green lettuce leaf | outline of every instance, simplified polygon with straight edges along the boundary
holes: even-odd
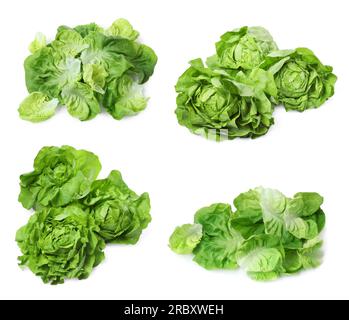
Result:
[[[260,194],[260,204],[262,209],[263,217],[264,225],[265,223],[266,233],[268,234],[280,237],[284,236],[285,228],[285,224],[283,214],[286,208],[287,198],[280,192],[278,190],[270,189],[259,188],[258,191]]]
[[[66,105],[68,111],[72,116],[77,118],[82,121],[93,119],[96,115],[100,113],[100,105],[94,94],[93,90],[87,85],[83,83],[76,83],[74,84],[65,86],[62,91],[61,96],[61,100],[62,104]]]
[[[102,65],[96,64],[87,64],[83,66],[83,79],[85,83],[89,85],[92,89],[94,91],[101,94],[104,94],[105,92],[104,88],[106,83],[106,79],[108,76],[108,74]]]
[[[244,239],[240,233],[231,226],[232,213],[230,205],[226,204],[214,204],[214,205],[200,209],[196,214],[194,220],[196,224],[201,224],[203,228],[203,236],[199,244],[194,250],[194,261],[208,270],[215,269],[234,269],[238,267],[235,255],[236,252],[244,241]]]
[[[253,279],[260,280],[270,280],[280,275],[282,271],[282,267],[284,256],[284,251],[281,245],[279,238],[271,235],[259,235],[253,237],[245,242],[239,249],[236,254],[236,258],[240,267],[242,267]]]
[[[118,19],[105,31],[106,35],[111,36],[117,36],[128,39],[133,41],[138,39],[139,33],[139,32],[133,29],[132,25],[125,19]]]
[[[58,98],[64,86],[75,83],[81,79],[81,61],[72,57],[61,56],[61,53],[56,51],[50,47],[44,47],[30,56],[25,61],[26,84],[29,93],[36,92],[41,92],[52,98]]]
[[[320,240],[317,236],[316,238],[309,240],[305,242],[303,248],[298,251],[303,268],[307,269],[319,267],[322,261],[323,253],[321,249],[322,245],[322,240]]]
[[[201,224],[185,224],[175,229],[169,240],[169,246],[175,253],[180,254],[191,254],[195,248],[200,242],[202,238],[203,234],[203,229]]]
[[[32,54],[36,52],[45,47],[47,43],[45,35],[41,33],[37,33],[35,39],[31,43],[29,46],[29,50]]]
[[[117,79],[123,75],[128,70],[134,75],[135,79],[141,84],[147,81],[152,74],[153,74],[157,59],[156,55],[152,49],[144,45],[125,38],[117,37],[108,37],[100,33],[92,33],[84,40],[89,44],[89,48],[85,50],[81,55],[81,57],[83,64],[87,64],[91,63],[96,64],[102,64],[109,75],[109,80]]]
[[[46,95],[40,92],[32,92],[20,105],[18,111],[21,119],[33,122],[39,122],[44,121],[52,117],[55,113],[59,103],[58,99],[51,99]]]
[[[91,34],[92,33],[104,33],[104,29],[96,24],[97,23],[89,23],[91,24],[86,24],[77,26],[73,29],[77,32],[84,38]]]
[[[291,250],[287,249],[286,251],[285,249],[285,259],[283,265],[284,268],[287,273],[295,273],[301,270],[302,266],[302,262],[297,250]]]
[[[132,80],[131,76],[125,74],[125,75],[108,83],[104,97],[103,103],[108,113],[110,113],[115,119],[119,120],[123,118],[123,117],[135,115],[146,108],[148,100],[143,94],[143,86],[136,83]]]
[[[82,36],[76,31],[64,26],[58,28],[55,40],[49,44],[51,47],[58,52],[64,53],[64,55],[72,57],[76,57],[84,50],[88,48],[88,44],[84,40]]]

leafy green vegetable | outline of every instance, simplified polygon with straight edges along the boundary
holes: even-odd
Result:
[[[307,109],[319,107],[334,94],[334,86],[337,78],[332,72],[333,68],[322,64],[312,51],[306,48],[298,48],[294,50],[275,51],[269,54],[263,63],[262,67],[268,70],[274,74],[276,84],[278,88],[278,102],[284,105],[287,110],[292,110],[303,111]]]
[[[119,171],[113,170],[106,179],[96,180],[101,167],[98,157],[92,153],[84,150],[77,150],[69,146],[60,147],[43,147],[34,161],[34,171],[21,176],[21,190],[19,200],[25,208],[37,210],[31,217],[26,225],[17,231],[16,239],[23,255],[19,257],[20,265],[26,266],[46,283],[59,284],[70,278],[86,279],[92,271],[104,258],[103,250],[106,243],[137,244],[143,230],[147,227],[151,220],[150,209],[150,201],[148,193],[144,193],[139,196],[129,188],[123,180]]]
[[[101,112],[100,105],[104,106],[109,113],[117,120],[127,116],[135,115],[146,108],[148,98],[144,97],[142,88],[153,73],[157,60],[157,56],[151,48],[136,41],[139,34],[126,19],[117,19],[107,31],[95,24],[82,25],[72,28],[65,26],[59,26],[55,39],[47,44],[44,36],[40,34],[30,46],[31,55],[26,59],[24,64],[27,89],[31,93],[41,94],[46,96],[48,100],[56,99],[66,106],[70,114],[82,121],[91,119]],[[23,119],[35,122],[36,118],[37,103],[29,99],[26,106],[27,114]]]
[[[106,93],[104,97],[104,104],[108,112],[116,119],[121,119],[126,116],[134,115],[141,111],[146,107],[148,99],[143,96],[143,86],[133,82],[131,77],[127,75],[123,75],[120,79],[111,81],[108,85],[106,89]]]
[[[147,227],[151,220],[150,211],[150,201],[148,193],[144,193],[140,196],[130,190],[123,180],[120,172],[113,170],[107,179],[97,180],[92,184],[91,190],[87,197],[83,201],[85,205],[89,207],[93,216],[100,227],[99,235],[108,243],[114,243],[133,244],[137,243],[143,230]]]
[[[229,74],[221,70],[213,70],[206,68],[200,59],[191,61],[191,67],[180,77],[176,86],[176,91],[178,92],[176,113],[179,123],[187,127],[194,133],[202,135],[216,140],[231,139],[238,137],[256,137],[266,134],[273,122],[273,116],[272,118],[273,107],[268,97],[277,95],[277,90],[271,73],[263,71],[262,69],[255,69],[245,73],[240,70],[232,80]]]
[[[231,226],[232,213],[231,206],[226,204],[214,204],[209,207],[200,209],[195,215],[195,223],[202,225],[204,236],[194,251],[194,261],[207,269],[233,269],[237,268],[237,263],[235,255],[236,251],[244,240],[240,233]]]
[[[177,227],[171,236],[169,241],[169,245],[171,249],[175,252],[179,254],[191,254],[195,248],[201,240],[203,235],[202,226],[201,224],[184,224],[183,226]]]
[[[229,140],[239,137],[247,137],[254,138],[259,137],[267,133],[274,120],[272,115],[275,105],[282,104],[289,110],[303,111],[310,108],[317,108],[334,94],[334,86],[337,78],[332,72],[332,67],[323,65],[311,50],[304,48],[300,48],[293,50],[279,50],[270,33],[262,27],[244,27],[222,34],[220,41],[216,43],[216,54],[206,59],[207,68],[200,59],[191,60],[189,68],[179,77],[176,87],[177,97],[176,114],[180,125],[187,127],[191,132],[216,141]]]
[[[25,60],[26,84],[29,92],[40,92],[47,95],[51,98],[59,98],[62,90],[65,85],[78,82],[81,78],[81,61],[71,56],[65,56],[60,52],[55,51],[52,47],[45,47],[30,56]]]
[[[46,208],[36,212],[29,220],[27,224],[17,231],[16,240],[21,250],[23,255],[19,257],[20,265],[26,266],[35,274],[41,277],[45,283],[58,284],[63,283],[65,279],[77,278],[80,279],[86,279],[91,273],[93,268],[100,264],[104,259],[104,255],[103,251],[105,244],[103,240],[98,237],[96,233],[99,229],[91,215],[77,206],[70,206],[63,208]]]
[[[216,47],[217,55],[209,58],[207,62],[209,66],[213,66],[215,67],[220,66],[224,68],[249,70],[259,66],[263,61],[266,55],[271,52],[277,50],[277,46],[269,32],[262,27],[243,27],[229,32],[228,32],[221,36],[221,40],[216,43]]]
[[[125,19],[118,19],[106,30],[106,34],[110,36],[117,36],[121,37],[126,38],[133,41],[138,39],[139,33],[139,32],[133,29],[132,25]]]
[[[83,83],[77,83],[73,85],[65,86],[61,94],[62,100],[62,104],[66,105],[69,113],[82,121],[89,120],[95,117],[100,111],[100,106],[98,101],[94,95],[93,91],[91,87]]]
[[[212,205],[201,209],[195,214],[194,225],[185,225],[176,229],[170,239],[170,247],[174,252],[188,254],[193,253],[195,262],[208,269],[235,269],[239,267],[245,269],[251,278],[260,281],[273,280],[284,274],[292,274],[308,268],[320,266],[322,257],[320,233],[323,229],[325,222],[325,216],[320,207],[324,200],[318,193],[298,193],[292,198],[288,198],[277,190],[260,187],[241,194],[233,200],[237,210],[233,212],[230,205],[221,203]],[[202,226],[202,236],[191,232],[193,227]],[[191,241],[191,236],[195,236],[195,242]]]
[[[41,33],[37,33],[36,37],[35,38],[31,44],[29,46],[29,48],[28,48],[31,53],[34,53],[39,50],[46,46],[47,43],[45,35]]]
[[[54,207],[62,207],[76,200],[81,199],[89,193],[92,183],[97,177],[101,169],[101,165],[97,156],[90,152],[83,150],[77,150],[69,146],[64,146],[60,148],[56,147],[45,147],[41,149],[34,161],[34,171],[26,174],[21,175],[20,180],[21,191],[19,196],[19,200],[26,209],[51,206]]]
[[[267,235],[256,235],[258,236],[253,236],[249,239],[241,246],[236,254],[236,257],[240,267],[246,270],[251,277],[257,280],[271,280],[277,277],[282,271],[282,266],[284,253],[278,237]]]
[[[92,89],[94,91],[98,93],[103,94],[105,93],[104,89],[106,81],[108,74],[103,66],[98,64],[87,64],[83,66],[83,79],[85,83],[89,85]]]
[[[21,103],[18,110],[20,117],[24,120],[35,122],[40,122],[48,119],[54,115],[59,103],[58,99],[51,99],[46,95],[40,92],[33,92]]]

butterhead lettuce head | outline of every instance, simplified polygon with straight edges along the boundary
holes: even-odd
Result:
[[[100,264],[104,259],[104,255],[103,250],[105,246],[104,242],[96,233],[99,229],[91,215],[77,206],[68,206],[64,208],[47,208],[37,211],[29,220],[27,224],[17,231],[16,240],[23,255],[19,257],[20,265],[26,266],[35,274],[41,277],[45,283],[58,284],[63,283],[65,279],[70,279],[74,278],[83,279],[87,278],[91,273],[93,268]]]
[[[18,199],[26,209],[35,209],[27,224],[18,230],[16,240],[23,254],[19,258],[20,266],[26,266],[46,283],[56,284],[63,283],[65,279],[86,279],[92,271],[104,258],[103,250],[106,243],[131,244],[137,244],[143,231],[151,221],[150,208],[150,199],[148,193],[138,195],[125,184],[119,171],[113,170],[106,179],[96,180],[101,169],[101,165],[97,156],[90,152],[83,150],[77,150],[69,146],[61,147],[45,147],[41,149],[34,161],[34,171],[30,173],[21,175],[20,180],[21,191]]]
[[[266,134],[274,121],[272,114],[276,105],[281,104],[288,110],[303,111],[307,109],[319,107],[334,94],[334,86],[337,78],[332,72],[332,67],[323,65],[310,49],[298,48],[294,50],[279,50],[270,33],[262,27],[243,27],[226,33],[222,35],[220,41],[216,43],[216,54],[206,59],[207,68],[199,58],[190,62],[191,66],[181,75],[176,85],[177,97],[177,107],[176,112],[179,124],[186,126],[193,132],[217,141],[245,137],[255,138]]]
[[[268,97],[277,95],[277,91],[272,74],[261,69],[256,69],[246,72],[239,71],[233,79],[229,74],[221,70],[213,70],[205,67],[201,59],[191,61],[189,69],[180,77],[176,86],[176,90],[178,94],[176,112],[179,123],[185,126],[194,133],[199,134],[218,141],[226,139],[233,139],[237,137],[257,137],[263,135],[267,132],[274,121],[272,116],[273,106]]]
[[[337,78],[332,72],[333,68],[322,64],[312,51],[306,48],[298,48],[294,50],[275,51],[267,56],[262,66],[265,69],[273,73],[278,90],[278,102],[284,105],[287,110],[303,111],[312,108],[316,108],[320,106],[334,94],[334,88]]]

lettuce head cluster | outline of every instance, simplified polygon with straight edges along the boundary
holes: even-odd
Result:
[[[321,208],[324,199],[317,193],[309,192],[296,193],[291,199],[276,190],[259,187],[241,194],[233,201],[236,208],[234,212],[230,204],[218,203],[198,210],[195,216],[193,224],[186,224],[176,228],[170,238],[169,245],[172,250],[179,254],[193,254],[195,262],[208,270],[219,269],[233,270],[242,267],[252,279],[262,281],[273,280],[283,275],[290,275],[306,269],[315,268],[321,264],[322,254],[321,248],[322,246],[321,233],[325,225],[325,215]]]
[[[97,156],[90,152],[83,150],[77,150],[69,146],[61,147],[44,147],[37,156],[34,162],[34,171],[30,173],[21,175],[20,180],[21,191],[18,199],[26,209],[34,209],[34,213],[30,218],[27,224],[17,231],[16,240],[22,253],[19,260],[21,266],[26,266],[46,283],[56,284],[63,283],[65,279],[79,278],[84,279],[88,277],[94,268],[104,260],[104,255],[103,251],[107,243],[137,244],[143,230],[147,227],[151,220],[150,211],[150,199],[148,193],[138,195],[125,184],[119,171],[113,170],[106,179],[96,180],[101,169],[101,165]]]
[[[266,134],[274,121],[272,114],[276,105],[283,105],[287,111],[291,110],[302,111],[320,106],[334,94],[334,86],[337,79],[332,72],[332,67],[323,65],[311,50],[304,48],[298,48],[294,50],[280,50],[267,30],[261,27],[244,27],[222,34],[220,41],[216,43],[216,54],[206,59],[206,67],[201,59],[192,60],[189,67],[180,77],[176,85],[177,97],[177,104],[176,113],[179,124],[186,126],[193,133],[218,141],[243,137],[255,138]]]
[[[143,85],[153,73],[157,60],[157,56],[151,48],[137,41],[139,34],[126,19],[117,19],[108,29],[104,29],[93,23],[72,28],[65,26],[59,26],[54,40],[48,43],[44,35],[39,34],[29,47],[32,54],[24,62],[26,85],[30,95],[20,104],[19,114],[22,119],[34,122],[39,122],[48,119],[54,115],[59,105],[66,106],[69,113],[82,121],[91,119],[101,112],[101,105],[116,119],[121,119],[126,116],[134,115],[145,109],[148,99],[143,94]]]

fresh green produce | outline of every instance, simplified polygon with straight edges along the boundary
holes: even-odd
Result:
[[[45,283],[59,284],[64,282],[64,279],[69,279],[73,278],[84,279],[89,276],[93,268],[101,263],[104,259],[104,255],[103,250],[105,246],[104,240],[100,238],[97,233],[99,229],[92,215],[77,206],[72,205],[62,208],[46,208],[36,212],[29,220],[27,224],[16,232],[16,240],[23,254],[19,259],[21,265],[26,266],[35,274],[41,277]]]
[[[66,106],[69,113],[73,116],[83,121],[93,119],[101,110],[101,105],[116,119],[121,119],[126,116],[131,116],[145,109],[148,99],[143,94],[143,85],[153,73],[157,60],[157,56],[151,48],[136,41],[139,34],[126,19],[120,19],[113,22],[112,26],[105,30],[95,24],[82,25],[74,28],[59,26],[55,39],[48,44],[44,35],[38,34],[34,41],[30,44],[29,49],[32,54],[24,62],[27,89],[30,94],[19,107],[19,114],[22,119],[34,122],[43,121],[53,116],[59,104]]]
[[[20,105],[18,110],[23,120],[27,120],[33,122],[40,122],[47,119],[51,118],[55,113],[60,100],[54,99],[49,100],[49,98],[44,94],[40,92],[34,92],[29,95]]]
[[[277,50],[278,48],[272,37],[268,31],[261,27],[243,27],[229,32],[228,32],[221,36],[221,40],[216,43],[216,50],[217,54],[215,56],[211,57],[207,60],[208,65],[221,66],[224,68],[249,70],[259,66],[263,61],[266,55],[273,51]]]
[[[43,147],[34,161],[34,172],[21,176],[21,191],[19,200],[26,209],[35,208],[35,212],[30,218],[27,224],[17,231],[16,240],[23,254],[19,258],[20,266],[26,266],[35,274],[41,277],[45,283],[58,284],[72,278],[84,279],[89,276],[93,268],[100,264],[104,258],[103,250],[106,243],[137,244],[143,230],[147,227],[151,220],[149,195],[145,193],[139,196],[126,185],[118,171],[112,171],[107,179],[95,180],[102,167],[97,157],[93,153],[83,150],[77,150],[68,146],[60,147]]]
[[[307,109],[319,107],[328,99],[334,95],[334,86],[337,78],[332,72],[333,68],[330,66],[324,66],[311,50],[304,48],[298,48],[294,50],[275,51],[269,54],[263,63],[262,67],[268,70],[274,74],[275,79],[278,89],[278,102],[284,105],[287,110],[292,110],[303,111]]]
[[[239,195],[233,202],[236,208],[234,212],[229,204],[219,203],[200,209],[195,215],[194,224],[189,224],[176,228],[170,239],[170,248],[175,252],[181,254],[189,254],[193,253],[195,262],[207,269],[235,269],[240,267],[246,270],[249,276],[256,280],[272,280],[281,276],[298,272],[302,270],[316,267],[321,264],[322,250],[321,232],[325,225],[325,215],[321,208],[324,199],[317,193],[296,193],[293,198],[288,198],[276,190],[259,187]]]
[[[112,171],[107,179],[97,180],[92,184],[91,191],[83,201],[84,204],[90,208],[91,212],[100,228],[99,235],[108,243],[134,244],[138,242],[143,229],[147,227],[151,220],[150,211],[150,201],[148,193],[143,193],[140,197],[128,187],[122,179],[120,172],[116,171]]]
[[[61,147],[45,147],[41,149],[34,161],[34,171],[20,176],[20,181],[21,191],[19,196],[19,200],[26,209],[51,206],[54,207],[62,207],[76,200],[84,198],[89,192],[92,183],[97,177],[101,169],[101,165],[97,156],[90,152],[83,150],[77,150],[69,146]]]
[[[257,138],[267,133],[274,120],[272,115],[275,105],[283,104],[287,111],[292,110],[303,111],[307,109],[319,107],[334,94],[334,86],[337,78],[332,72],[332,67],[323,65],[311,50],[304,48],[300,48],[293,50],[279,50],[270,33],[262,27],[244,27],[222,34],[220,41],[216,43],[216,54],[208,58],[205,66],[201,59],[190,60],[190,66],[179,78],[176,86],[177,98],[177,104],[176,113],[179,124],[185,126],[193,133],[218,141],[243,137]]]
[[[270,96],[277,97],[277,90],[272,74],[261,69],[255,69],[251,71],[239,71],[234,78],[230,77],[229,73],[219,70],[213,70],[205,67],[201,59],[191,61],[191,67],[179,78],[176,89],[179,94],[177,98],[177,108],[176,112],[179,123],[186,126],[194,133],[204,135],[218,141],[225,139],[233,139],[237,137],[256,137],[265,134],[274,122],[272,115],[273,110],[273,106],[269,99]]]

